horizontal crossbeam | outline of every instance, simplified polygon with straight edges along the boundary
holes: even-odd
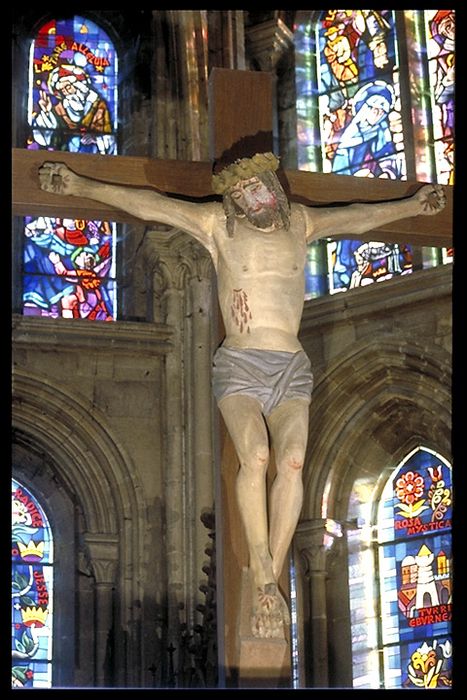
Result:
[[[211,164],[207,162],[166,160],[127,156],[107,156],[62,152],[53,152],[13,149],[12,173],[13,177],[12,208],[14,215],[54,216],[61,218],[83,218],[115,221],[125,223],[142,222],[127,214],[110,206],[82,198],[64,197],[42,191],[39,186],[38,169],[45,160],[64,162],[77,173],[98,180],[136,187],[154,188],[171,195],[193,198],[213,198],[211,187]],[[288,183],[290,200],[312,205],[329,205],[334,203],[367,202],[397,199],[413,194],[423,183],[412,181],[398,181],[286,170],[285,175]],[[451,186],[445,186],[447,205],[442,212],[434,216],[420,216],[401,220],[382,226],[357,237],[361,240],[378,240],[424,246],[448,247],[452,245],[453,192]]]

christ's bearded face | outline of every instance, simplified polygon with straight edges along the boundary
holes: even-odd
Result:
[[[240,181],[230,189],[230,195],[236,207],[239,211],[239,216],[245,216],[249,222],[258,228],[262,229],[266,229],[276,225],[278,218],[278,205],[277,198],[256,175],[248,179]]]

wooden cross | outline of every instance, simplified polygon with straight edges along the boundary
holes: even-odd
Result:
[[[47,215],[63,218],[91,218],[128,223],[142,223],[126,213],[109,206],[80,198],[62,198],[39,189],[37,170],[44,160],[63,162],[78,173],[95,179],[138,187],[152,187],[164,192],[191,197],[204,197],[212,195],[211,182],[211,163],[153,159],[125,156],[106,156],[41,150],[13,149],[12,174],[12,209],[14,215]],[[216,158],[237,139],[263,131],[272,131],[271,86],[271,74],[215,68],[210,75],[211,150]],[[379,201],[402,198],[415,192],[422,183],[414,181],[402,181],[285,170],[291,200],[313,205],[358,201]],[[452,187],[445,186],[447,201],[445,209],[434,217],[421,216],[397,221],[357,236],[339,236],[423,246],[450,247],[452,243]]]
[[[38,169],[44,160],[64,162],[77,173],[99,180],[138,187],[155,188],[164,192],[192,198],[211,196],[211,163],[153,159],[124,156],[108,156],[13,149],[13,187],[12,208],[15,215],[39,215],[69,218],[109,220],[126,223],[141,222],[115,208],[85,199],[59,196],[41,191],[38,182]],[[272,78],[271,73],[214,69],[210,75],[210,94],[211,154],[214,159],[241,138],[263,132],[269,133],[272,151]],[[241,567],[247,565],[247,548],[238,526],[240,517],[235,504],[224,505],[227,498],[234,498],[234,481],[238,463],[230,438],[223,429],[221,440],[223,444],[223,503],[219,511],[230,514],[223,524],[224,558],[223,612],[220,616],[227,631],[223,646],[227,658],[219,661],[228,669],[239,665],[235,636],[239,627],[237,618],[240,593]],[[422,185],[416,182],[374,179],[286,170],[290,199],[307,204],[318,205],[356,201],[378,201],[401,198],[411,194]],[[420,216],[391,223],[354,238],[426,246],[448,247],[452,245],[452,188],[446,186],[447,207],[436,216]]]

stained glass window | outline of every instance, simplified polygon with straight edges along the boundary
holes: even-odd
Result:
[[[53,596],[53,566],[54,562],[53,539],[49,522],[41,505],[32,493],[13,478],[12,483],[12,686],[16,688],[50,688],[52,684],[52,668]]]
[[[431,112],[433,116],[433,129],[434,145],[436,156],[435,160],[438,182],[442,184],[453,184],[454,180],[454,84],[455,56],[454,49],[455,27],[455,17],[454,10],[426,10],[424,13],[430,86]]]
[[[27,148],[113,155],[117,153],[118,60],[112,43],[104,31],[88,19],[74,16],[63,20],[51,20],[41,27],[31,45],[29,69],[28,133]],[[110,222],[48,217],[27,217],[24,223],[23,285],[23,314],[28,315],[112,321],[116,318],[116,225]]]
[[[440,455],[426,448],[418,448],[406,458],[388,481],[383,491],[378,513],[379,569],[381,607],[381,620],[380,631],[383,654],[384,688],[449,688],[451,684],[452,646],[451,631],[452,607],[452,569],[451,534],[452,498],[451,467]]]
[[[411,178],[451,184],[453,175],[454,126],[453,82],[454,78],[454,11],[408,11],[398,13],[408,28],[408,46],[400,47],[396,10],[334,10],[315,13],[315,19],[297,23],[295,29],[298,138],[298,164],[300,169],[370,178],[403,179]],[[327,288],[331,294],[410,273],[413,269],[413,251],[409,245],[339,240],[327,245]],[[323,282],[314,264],[310,264],[306,276],[306,296],[310,298],[323,293]],[[452,250],[443,255],[427,256],[431,264],[452,259]],[[403,85],[406,93],[411,92],[412,116],[400,96]],[[410,56],[401,62],[401,49]],[[309,260],[315,262],[318,254],[309,253]],[[310,248],[322,247],[322,243],[313,243]],[[416,138],[406,138],[412,132]]]

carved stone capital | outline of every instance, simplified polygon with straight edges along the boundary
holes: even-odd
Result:
[[[183,231],[173,228],[164,227],[151,229],[146,232],[143,253],[146,268],[156,281],[162,291],[170,288],[183,289],[191,278],[195,277],[199,279],[209,278],[212,272],[212,263],[210,255],[204,247]]]
[[[85,533],[84,539],[89,555],[89,564],[94,574],[97,584],[114,585],[116,574],[119,558],[119,540],[117,536],[105,533]]]
[[[93,559],[91,563],[95,579],[98,585],[112,587],[115,583],[116,574],[117,568],[117,562],[105,559]]]
[[[327,570],[329,556],[331,552],[335,547],[335,541],[342,536],[342,530],[340,524],[333,520],[328,519],[320,519],[303,521],[298,524],[296,532],[294,536],[294,547],[300,556],[304,569],[304,573],[307,578],[317,573],[324,574]]]
[[[293,46],[293,34],[280,18],[276,18],[251,26],[246,29],[246,40],[250,55],[258,64],[262,71],[273,71],[283,54]]]

